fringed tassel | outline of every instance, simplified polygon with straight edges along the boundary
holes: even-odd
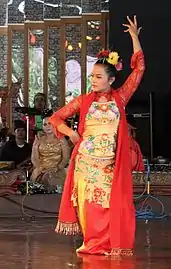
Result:
[[[58,221],[55,231],[56,232],[60,234],[71,235],[77,235],[81,233],[79,224],[77,223],[65,223]]]
[[[124,256],[133,256],[134,254],[132,249],[112,249],[111,254],[111,255],[116,256],[121,256],[119,255]]]

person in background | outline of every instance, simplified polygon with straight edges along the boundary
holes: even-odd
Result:
[[[14,162],[15,167],[17,167],[17,168],[22,166],[22,164],[28,161],[29,162],[31,155],[32,147],[30,144],[26,143],[26,127],[25,123],[21,120],[16,120],[14,124],[14,138],[11,140],[5,143],[6,144],[2,147],[0,157],[0,161],[9,161]]]
[[[46,98],[45,94],[41,93],[37,93],[34,97],[34,104],[33,108],[37,111],[37,115],[30,115],[29,118],[29,141],[32,145],[33,144],[35,136],[35,135],[37,132],[37,130],[42,129],[42,122],[41,115],[43,111],[46,107]],[[22,119],[26,124],[26,117],[25,115]]]
[[[32,153],[31,160],[33,164],[34,168],[31,178],[32,181],[41,183],[50,187],[48,188],[59,186],[63,187],[66,175],[65,168],[68,163],[69,159],[69,149],[68,144],[65,138],[59,139],[55,136],[54,132],[53,127],[49,122],[49,117],[53,114],[53,110],[44,110],[42,115],[43,123],[43,132],[38,133],[33,144],[33,148]]]
[[[19,184],[26,180],[27,174],[28,176],[31,172],[32,167],[31,162],[31,152],[32,148],[31,145],[25,142],[26,136],[26,126],[24,122],[20,120],[16,120],[14,124],[14,134],[12,133],[5,133],[5,143],[2,147],[0,153],[1,172],[0,175],[0,193],[7,194],[15,194],[15,193],[19,194],[20,192],[18,188]],[[9,139],[7,142],[7,138]]]
[[[143,158],[143,155],[142,155],[140,147],[138,143],[135,138],[136,134],[135,131],[136,129],[135,124],[135,120],[133,116],[131,115],[127,115],[128,129],[129,139],[130,143],[131,159],[132,171],[142,172],[146,170],[145,169]]]

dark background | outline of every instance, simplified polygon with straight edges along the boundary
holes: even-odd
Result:
[[[140,36],[141,43],[145,54],[146,68],[145,74],[142,82],[134,96],[130,102],[127,109],[128,113],[133,113],[150,112],[150,107],[149,96],[152,91],[153,115],[153,157],[162,156],[171,158],[171,132],[170,128],[171,114],[171,21],[170,4],[169,0],[143,0],[139,1],[135,0],[131,0],[127,1],[123,0],[118,1],[110,1],[110,24],[109,41],[110,47],[116,50],[122,57],[124,61],[124,69],[121,74],[119,84],[123,83],[130,71],[129,65],[132,52],[132,46],[131,39],[128,33],[123,33],[124,27],[121,25],[126,22],[126,16],[129,15],[132,19],[134,14],[137,14],[138,23],[143,27]],[[141,146],[144,155],[150,156],[150,123],[149,118],[136,118],[138,130],[137,131],[137,139]]]

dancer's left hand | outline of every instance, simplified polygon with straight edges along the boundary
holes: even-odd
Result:
[[[139,35],[142,28],[143,27],[138,27],[137,23],[137,19],[135,14],[133,22],[129,17],[128,15],[127,18],[129,24],[123,24],[123,26],[127,27],[127,29],[123,31],[125,32],[129,32],[129,34],[130,34],[132,38],[138,38]]]

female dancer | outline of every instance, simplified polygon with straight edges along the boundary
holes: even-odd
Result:
[[[136,15],[133,22],[128,16],[128,24],[123,24],[127,28],[124,32],[129,32],[132,40],[133,48],[133,55],[131,61],[132,72],[122,87],[116,90],[111,86],[115,80],[117,71],[121,66],[117,52],[102,51],[99,55],[91,75],[92,92],[87,95],[82,95],[77,98],[55,113],[50,119],[51,124],[57,128],[57,134],[59,137],[63,134],[69,136],[71,140],[75,145],[72,155],[62,197],[56,232],[67,234],[76,234],[80,227],[84,238],[83,244],[77,251],[78,253],[93,254],[132,255],[135,233],[135,214],[133,202],[132,187],[132,179],[130,153],[128,134],[128,128],[125,113],[125,107],[138,86],[142,78],[145,69],[143,52],[138,37],[140,30],[137,26]],[[65,119],[79,112],[80,116],[78,133],[66,126]]]

